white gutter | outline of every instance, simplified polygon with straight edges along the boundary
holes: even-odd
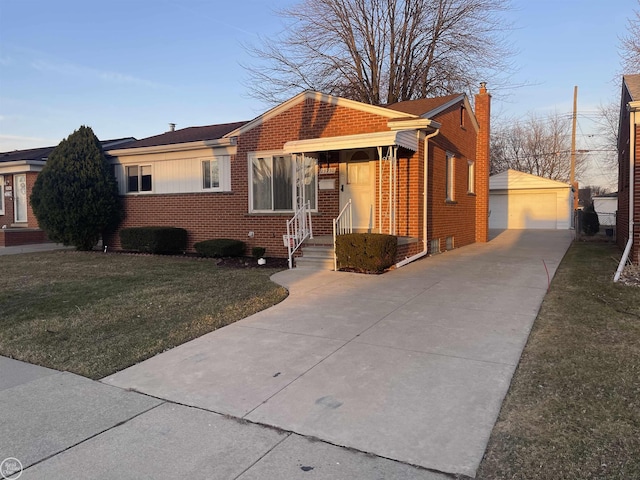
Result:
[[[117,149],[110,149],[105,151],[105,154],[116,157],[123,156],[140,155],[154,153],[162,153],[195,150],[204,148],[227,147],[236,145],[236,137],[231,138],[225,138],[209,140],[205,140],[192,142],[186,142],[162,145],[158,145],[145,147],[136,147]]]
[[[428,251],[427,234],[427,210],[428,202],[427,198],[428,188],[428,162],[429,140],[430,139],[436,136],[441,132],[439,128],[432,133],[425,136],[424,143],[424,165],[423,174],[424,178],[423,207],[423,251],[399,262],[395,266],[396,268],[400,268],[414,261],[427,255]]]
[[[629,153],[629,229],[628,240],[624,251],[614,277],[614,282],[618,282],[628,258],[633,244],[634,226],[633,216],[634,212],[634,172],[635,156],[636,109],[630,103],[630,130]]]

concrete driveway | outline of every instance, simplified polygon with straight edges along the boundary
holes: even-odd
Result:
[[[552,276],[572,240],[572,231],[506,231],[496,234],[490,243],[472,245],[413,263],[401,269],[377,277],[338,272],[284,271],[273,278],[290,289],[290,297],[281,304],[106,378],[102,382],[175,402],[216,412],[437,471],[474,476],[521,353]]]
[[[58,372],[0,357],[0,472],[18,458],[26,469],[20,479],[121,478],[313,479],[387,479],[446,480],[458,474],[474,476],[529,332],[552,277],[573,237],[569,231],[504,231],[487,244],[475,244],[420,261],[380,276],[301,270],[283,271],[273,278],[288,287],[291,294],[283,303],[96,382],[66,372]]]

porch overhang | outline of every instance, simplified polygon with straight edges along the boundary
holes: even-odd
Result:
[[[363,148],[372,147],[397,146],[405,148],[414,152],[418,150],[419,140],[419,130],[398,130],[396,131],[389,131],[321,138],[289,141],[284,144],[284,153],[300,153]]]

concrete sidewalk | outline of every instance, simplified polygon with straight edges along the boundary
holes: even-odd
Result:
[[[0,255],[11,255],[27,253],[33,253],[47,251],[69,249],[75,249],[75,247],[65,246],[61,244],[51,243],[42,243],[38,244],[33,244],[13,246],[4,247],[0,247]]]
[[[96,383],[70,374],[14,366],[26,380],[0,381],[0,456],[22,458],[30,466],[21,478],[108,478],[116,470],[134,478],[295,478],[312,471],[316,478],[397,478],[441,480],[456,474],[474,476],[531,327],[548,286],[547,272],[552,276],[572,239],[571,231],[504,231],[487,244],[476,244],[429,258],[377,277],[338,272],[284,271],[273,278],[290,289],[290,296],[283,303],[155,357]]]

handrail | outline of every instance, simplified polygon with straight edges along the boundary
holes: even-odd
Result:
[[[295,252],[307,238],[313,238],[311,218],[311,203],[309,200],[307,203],[295,211],[294,215],[291,219],[287,221],[287,233],[283,238],[285,245],[288,249],[288,263],[289,269],[293,268],[293,255]]]
[[[333,221],[333,247],[334,267],[334,271],[337,271],[336,240],[337,235],[340,235],[353,232],[352,217],[352,201],[350,198],[337,217]]]

